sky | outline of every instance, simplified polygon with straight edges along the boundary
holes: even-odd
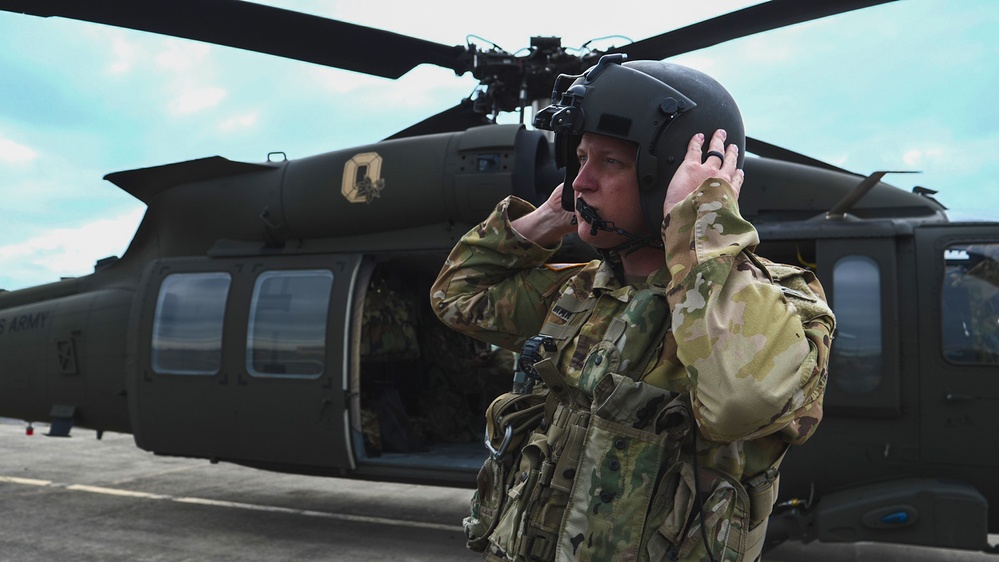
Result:
[[[143,214],[145,205],[101,178],[108,173],[218,155],[237,161],[262,162],[270,152],[284,152],[290,160],[375,142],[453,105],[473,91],[475,79],[425,64],[395,81],[256,53],[57,18],[43,18],[0,12],[0,289],[13,290],[91,273],[96,260],[124,252]],[[999,3],[994,0],[904,0],[756,35],[669,59],[699,69],[717,78],[738,100],[749,135],[865,175],[878,170],[912,170],[921,174],[888,175],[884,180],[906,190],[918,185],[940,191],[936,198],[958,218],[999,218],[999,93]],[[423,3],[389,0],[343,1],[273,0],[263,3],[383,29],[449,45],[491,42],[512,53],[528,46],[531,36],[560,36],[565,47],[577,48],[592,39],[618,35],[635,41],[756,3],[742,0],[679,3],[674,0],[617,0],[602,10],[520,0],[484,3],[437,0],[431,13]],[[622,43],[621,37],[596,44]]]

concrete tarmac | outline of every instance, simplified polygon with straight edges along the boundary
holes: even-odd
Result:
[[[0,419],[0,562],[103,561],[358,561],[383,560],[439,562],[481,560],[480,556],[465,549],[460,520],[466,513],[470,490],[279,474],[196,459],[158,457],[136,448],[130,435],[107,433],[98,441],[93,431],[74,429],[72,438],[47,437],[45,425],[36,425],[34,436],[26,436],[24,422]],[[766,561],[807,562],[862,560],[893,561],[999,561],[999,557],[978,553],[868,544],[836,545],[788,543],[766,556]]]

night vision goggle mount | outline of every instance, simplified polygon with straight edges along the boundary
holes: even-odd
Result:
[[[587,86],[596,80],[603,71],[611,65],[619,65],[624,62],[625,54],[611,54],[602,56],[596,65],[582,75],[573,75],[561,74],[556,80],[552,94],[551,104],[536,114],[534,121],[534,126],[539,129],[550,130],[554,132],[575,135],[581,135],[584,129],[585,115],[582,108],[582,103],[586,94]],[[582,82],[576,85],[582,77]]]

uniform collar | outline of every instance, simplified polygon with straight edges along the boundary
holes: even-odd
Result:
[[[670,278],[669,272],[665,266],[650,274],[647,279],[639,283],[628,285],[622,283],[618,278],[611,263],[606,259],[601,261],[593,280],[593,290],[595,295],[608,294],[622,301],[628,301],[633,293],[637,290],[653,287],[664,289],[668,285]]]

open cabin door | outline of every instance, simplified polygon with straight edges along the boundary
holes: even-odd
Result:
[[[350,312],[360,255],[318,255],[212,259],[168,259],[155,262],[146,269],[131,323],[129,353],[129,407],[137,446],[161,454],[200,457],[293,472],[338,474],[351,468],[346,410],[346,398]]]

